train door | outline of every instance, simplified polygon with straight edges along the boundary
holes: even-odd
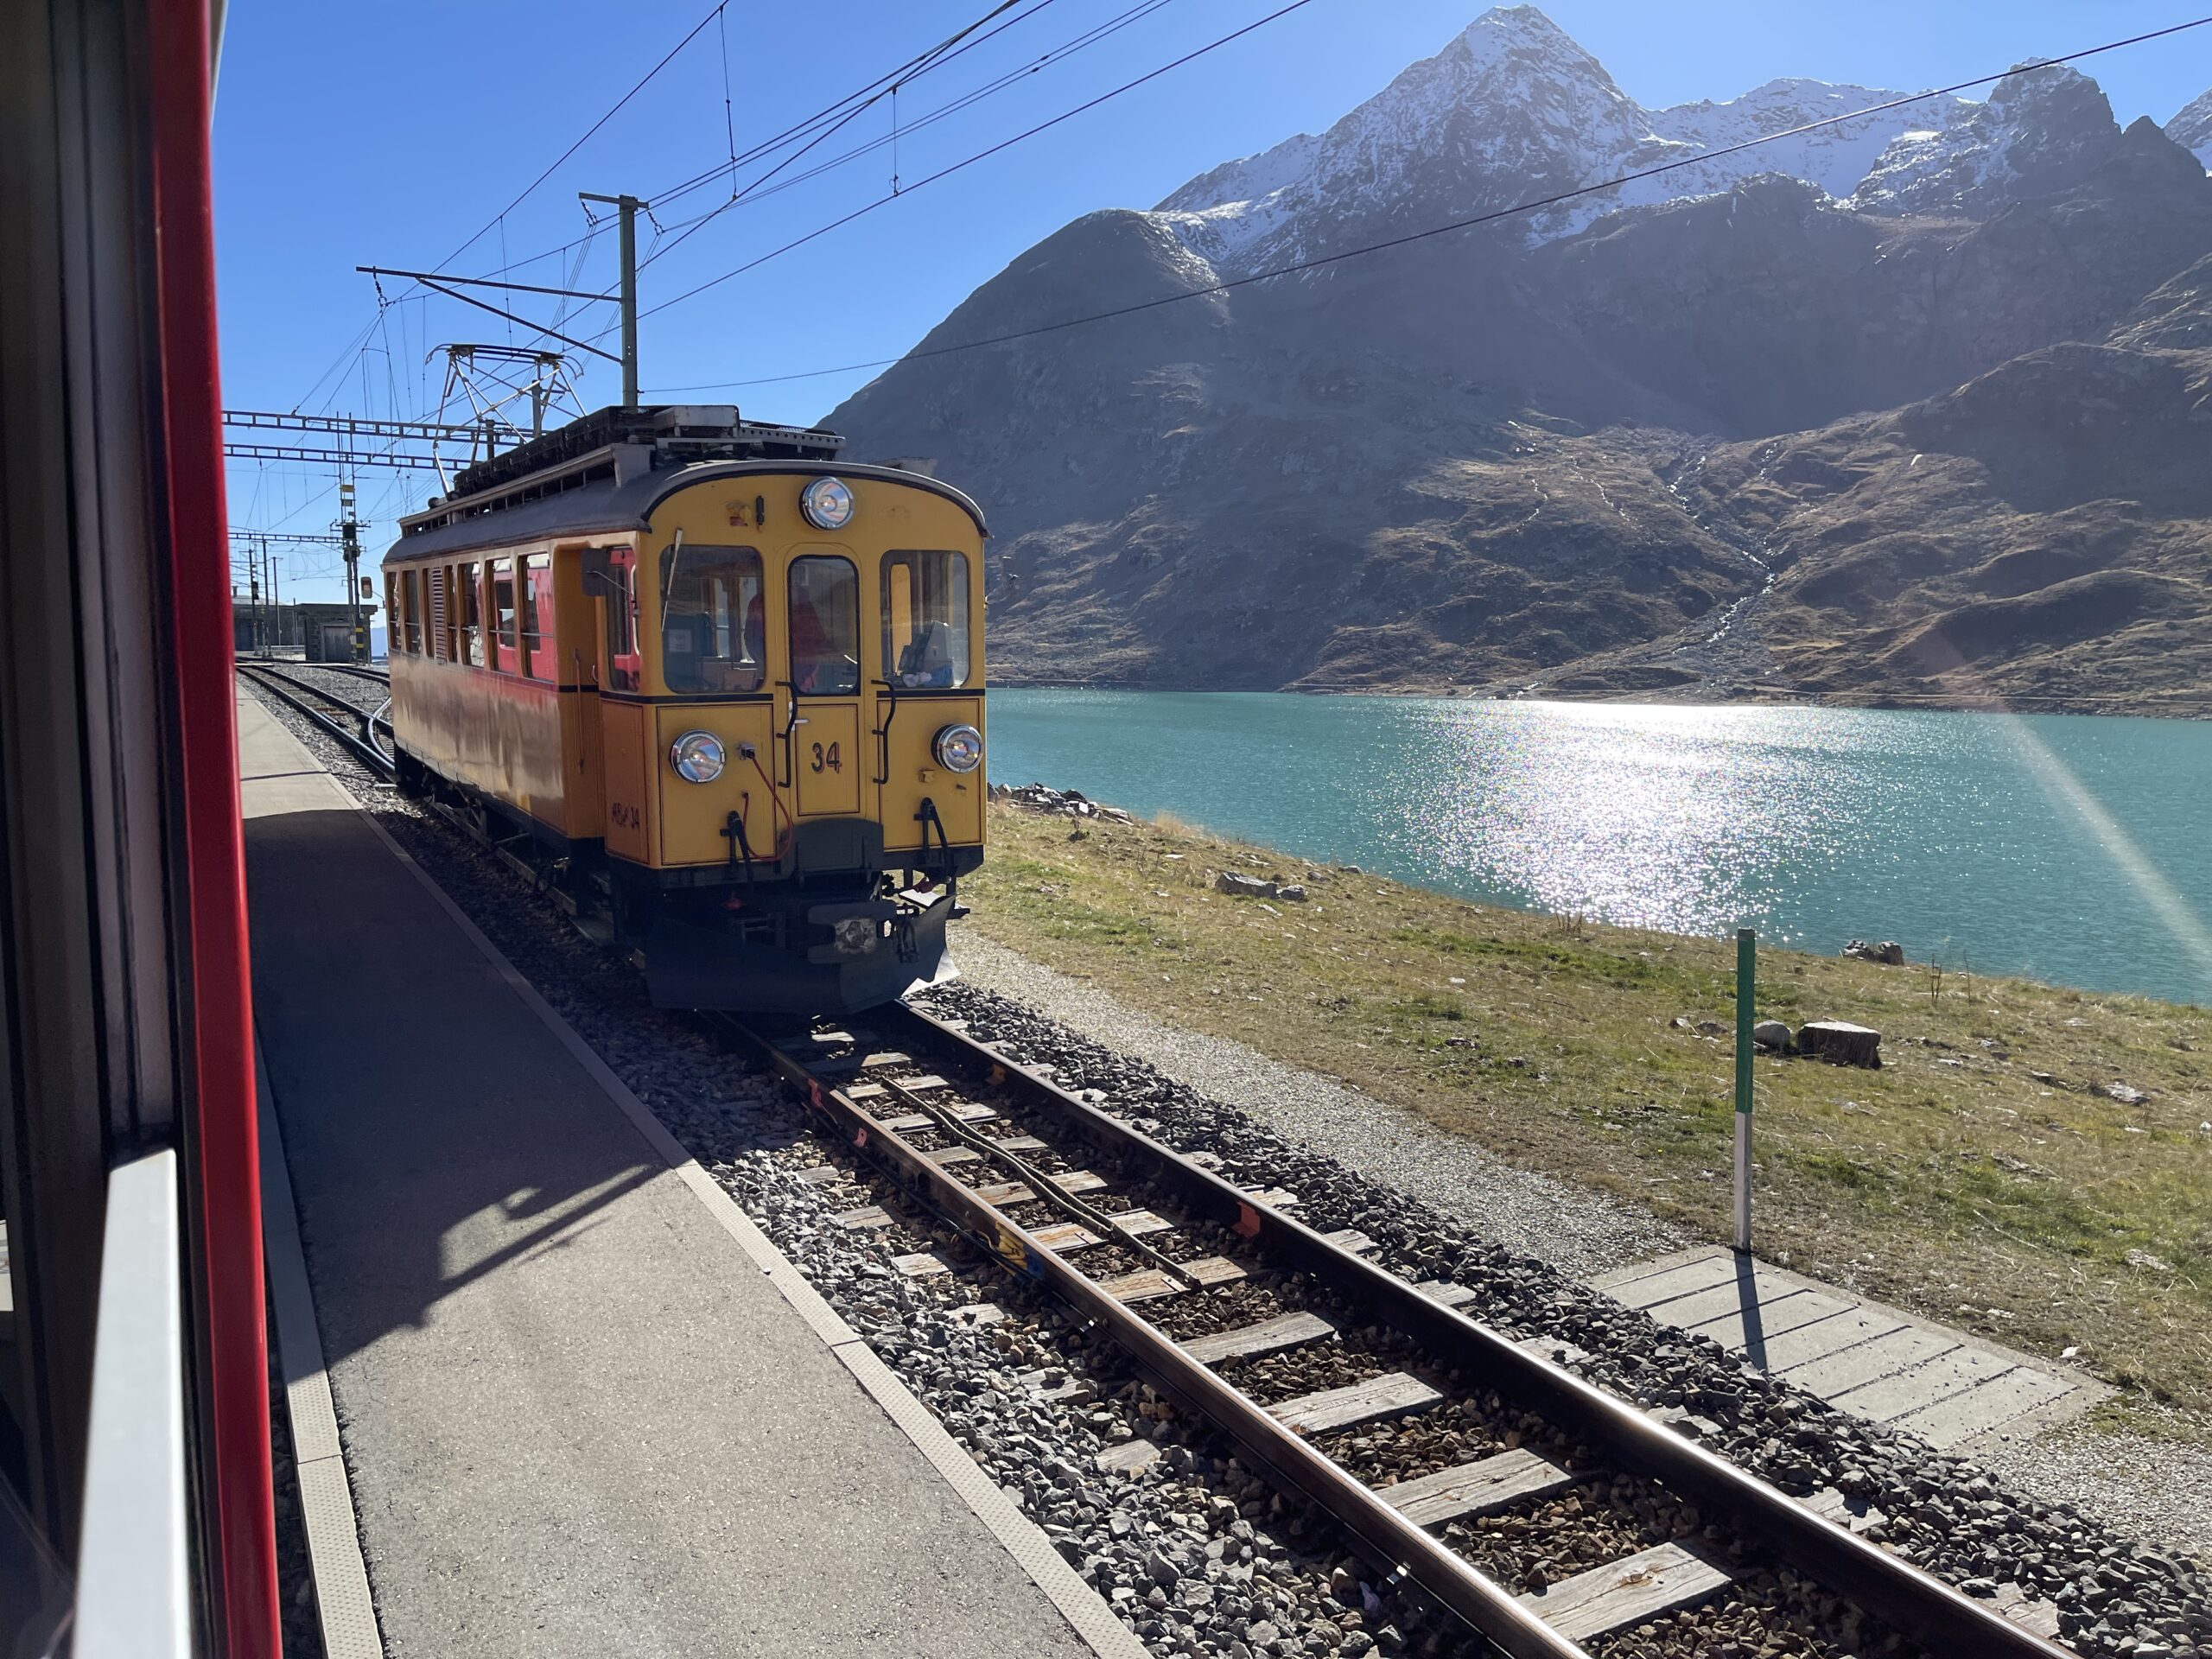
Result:
[[[781,688],[785,702],[783,732],[786,777],[794,792],[798,817],[858,817],[865,761],[861,751],[861,614],[859,575],[852,558],[842,550],[806,549],[791,561],[786,585],[786,677]]]
[[[604,550],[602,569],[596,552],[587,563],[587,588],[598,601],[603,626],[601,645],[602,681],[598,699],[605,797],[605,845],[609,854],[641,863],[650,861],[649,785],[652,776],[648,730],[649,705],[643,701],[642,658],[639,639],[635,550],[626,546]]]

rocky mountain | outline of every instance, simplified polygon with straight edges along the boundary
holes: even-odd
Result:
[[[995,677],[1139,684],[2037,700],[2037,706],[2135,707],[2212,690],[2211,406],[2199,410],[2212,353],[2212,180],[2170,126],[2119,126],[2094,82],[2059,67],[2008,78],[1985,103],[1932,99],[1808,134],[1806,122],[1894,99],[1879,90],[1777,80],[1730,102],[1647,110],[1536,10],[1494,10],[1331,128],[1205,173],[1149,212],[1106,210],[1076,219],[978,289],[901,362],[828,416],[861,454],[930,454],[991,509]],[[1172,296],[1688,157],[1625,188],[1287,276],[974,351],[928,353]],[[1708,153],[1774,131],[1792,135],[1734,155]]]
[[[2188,104],[2165,124],[2164,130],[2173,140],[2189,149],[2209,168],[2212,168],[2212,91],[2208,91]]]
[[[1772,81],[1737,99],[1648,111],[1623,92],[1599,63],[1530,5],[1487,11],[1434,56],[1413,66],[1319,137],[1300,134],[1260,155],[1219,167],[1185,185],[1155,208],[1193,251],[1230,275],[1282,265],[1422,226],[1573,190],[1599,180],[1666,167],[1618,190],[1569,202],[1516,219],[1514,233],[1535,243],[1569,234],[1622,207],[1714,193],[1758,172],[1782,171],[1846,194],[1894,139],[1916,130],[1942,130],[1974,110],[1962,100],[1932,100],[1703,161],[1697,157],[1899,98],[1897,92],[1799,79]]]
[[[2015,201],[2046,195],[2084,181],[2112,153],[2121,136],[2105,96],[2092,80],[2063,65],[2026,70],[1997,84],[1986,100],[1941,130],[1904,132],[1886,148],[1850,194],[1853,205],[1872,214],[1985,218]]]

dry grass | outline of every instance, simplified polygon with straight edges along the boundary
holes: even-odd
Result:
[[[988,867],[964,887],[981,931],[1039,961],[1096,982],[1131,1005],[1360,1085],[1522,1163],[1630,1198],[1694,1231],[1720,1237],[1727,1222],[1732,1092],[1733,945],[1476,906],[1372,877],[1316,868],[1172,824],[1084,824],[994,805]],[[1758,1005],[1762,1017],[1852,1019],[1885,1033],[1878,1072],[1769,1058],[1757,1065],[1758,1232],[1762,1253],[2033,1351],[2077,1356],[2112,1382],[2196,1410],[2212,1408],[2212,1014],[2202,1009],[1995,979],[1763,950]],[[1221,868],[1307,883],[1311,901],[1268,906],[1210,891]],[[2131,1107],[2106,1092],[2118,1083],[2148,1095]]]

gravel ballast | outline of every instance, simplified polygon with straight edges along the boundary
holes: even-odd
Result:
[[[1586,1276],[1681,1249],[1693,1241],[1639,1209],[1503,1163],[1465,1140],[1440,1133],[1413,1112],[1348,1088],[1332,1078],[1278,1062],[1239,1042],[1205,1035],[1132,1010],[1098,988],[1032,962],[966,928],[956,940],[955,953],[966,983],[1004,995],[1124,1054],[1147,1061],[1211,1099],[1242,1111],[1286,1137],[1427,1203],[1502,1244]]]
[[[369,798],[385,825],[793,1259],[827,1298],[1046,1530],[1157,1653],[1240,1655],[1460,1651],[1465,1636],[1410,1595],[1382,1597],[1313,1519],[1268,1491],[1203,1429],[1192,1431],[1052,1309],[1027,1302],[1009,1281],[973,1270],[917,1281],[897,1273],[888,1257],[918,1246],[907,1228],[855,1232],[830,1218],[863,1202],[853,1186],[800,1182],[800,1170],[836,1160],[779,1084],[743,1070],[695,1022],[649,1007],[635,974],[584,941],[480,850],[378,788]],[[1561,1202],[1542,1187],[1470,1211],[1465,1165],[1445,1166],[1424,1146],[1406,1154],[1402,1179],[1351,1159],[1357,1115],[1378,1109],[1362,1096],[1334,1102],[1294,1143],[1265,1098],[1249,1114],[975,984],[953,984],[930,999],[1023,1059],[1053,1064],[1068,1086],[1105,1090],[1111,1105],[1179,1149],[1217,1154],[1227,1175],[1292,1186],[1313,1225],[1358,1227],[1377,1241],[1383,1266],[1476,1288],[1479,1316],[1514,1335],[1542,1335],[1589,1351],[1591,1380],[1652,1407],[1687,1408],[1711,1423],[1710,1444],[1795,1493],[1834,1485],[1883,1511],[1870,1535],[1977,1594],[2014,1581],[2059,1603],[2069,1639],[2085,1653],[2190,1659],[2212,1652],[2212,1581],[2191,1564],[2133,1544],[2068,1506],[2043,1501],[1749,1370],[1714,1343],[1662,1329],[1575,1281],[1554,1255],[1592,1270],[1556,1230],[1522,1249],[1504,1239],[1540,1234],[1527,1210]],[[1665,1631],[1612,1645],[1617,1652],[1690,1653],[1743,1638],[1718,1611]],[[1632,1260],[1671,1245],[1598,1210],[1587,1249]],[[1135,1478],[1101,1471],[1098,1455],[1135,1437],[1154,1442],[1162,1456]],[[1043,1402],[1024,1377],[1036,1370],[1083,1385],[1068,1395]],[[356,788],[365,775],[311,732],[308,745]],[[1006,1310],[996,1321],[960,1311],[986,1300]],[[272,704],[292,730],[306,724]]]

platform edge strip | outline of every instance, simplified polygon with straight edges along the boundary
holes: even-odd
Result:
[[[385,1653],[359,1539],[358,1516],[345,1460],[315,1309],[282,1135],[257,1030],[254,1037],[264,1246],[288,1418],[321,1633],[327,1659],[385,1659]]]
[[[1077,1637],[1103,1659],[1149,1659],[1149,1649],[1112,1612],[1109,1605],[1061,1554],[1039,1527],[1030,1521],[878,1356],[862,1342],[837,1348],[836,1355],[1068,1622]]]

